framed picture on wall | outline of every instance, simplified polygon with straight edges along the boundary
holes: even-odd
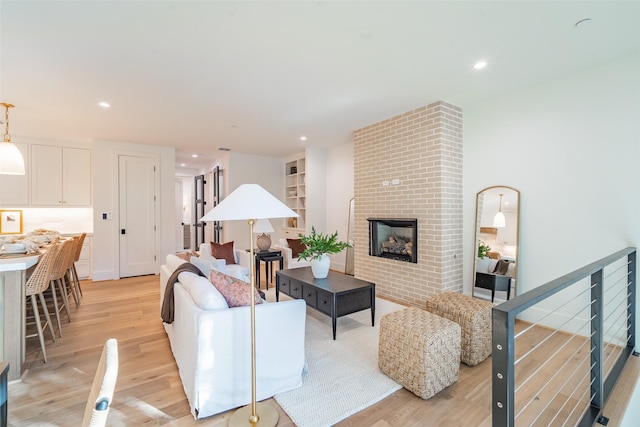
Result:
[[[23,225],[22,214],[22,210],[0,210],[0,234],[22,234]]]

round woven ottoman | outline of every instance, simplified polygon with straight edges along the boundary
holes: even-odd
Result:
[[[461,328],[461,361],[470,366],[475,366],[487,358],[491,353],[492,327],[492,303],[455,292],[446,292],[430,298],[426,302],[426,310],[435,314],[453,321],[459,324]]]
[[[381,371],[421,398],[428,399],[450,385],[457,381],[460,361],[460,326],[456,323],[420,309],[413,307],[390,313],[382,317],[380,327],[378,364]]]

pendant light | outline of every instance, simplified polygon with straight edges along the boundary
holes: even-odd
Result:
[[[505,227],[506,223],[505,217],[501,210],[501,208],[503,193],[499,194],[499,209],[495,216],[494,217],[493,222],[493,226],[496,227],[500,228]]]
[[[11,143],[11,137],[9,133],[9,118],[8,109],[14,107],[14,105],[6,103],[0,103],[5,109],[5,131],[3,140],[0,144],[0,174],[13,175],[25,175],[25,169],[24,160],[21,153],[15,144]]]

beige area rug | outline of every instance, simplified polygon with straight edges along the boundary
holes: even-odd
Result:
[[[332,339],[331,318],[307,307],[305,351],[307,365],[303,376],[303,385],[296,389],[274,396],[278,403],[298,427],[315,427],[330,426],[381,400],[402,387],[378,370],[378,343],[380,318],[385,314],[405,308],[400,305],[376,297],[375,327],[371,327],[371,311],[367,310],[338,318],[336,341]],[[271,288],[267,293],[267,300],[275,302],[275,293]],[[289,298],[281,294],[282,299]]]

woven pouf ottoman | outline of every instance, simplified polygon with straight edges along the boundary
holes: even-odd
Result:
[[[461,326],[461,361],[470,366],[475,366],[487,358],[491,353],[492,327],[492,303],[455,292],[446,292],[430,298],[426,301],[426,310],[457,323]]]
[[[387,314],[381,318],[380,327],[378,364],[381,371],[421,398],[427,399],[457,381],[460,363],[460,326],[456,323],[420,309],[412,307]]]

